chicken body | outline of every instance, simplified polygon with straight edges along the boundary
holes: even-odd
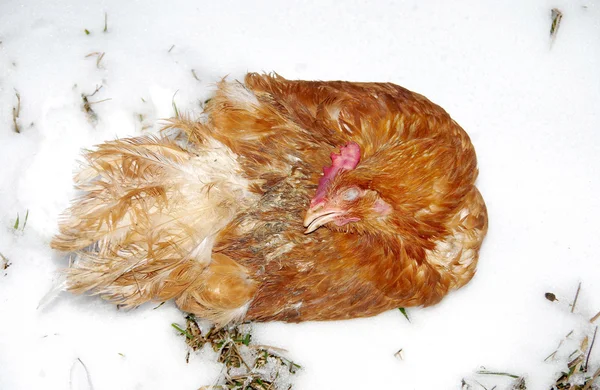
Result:
[[[109,142],[86,154],[87,162],[75,179],[84,194],[66,213],[52,246],[59,250],[78,253],[78,259],[67,271],[67,288],[75,293],[92,292],[119,304],[134,306],[149,301],[175,299],[180,308],[221,325],[241,320],[284,321],[328,320],[370,316],[392,308],[435,304],[451,290],[465,285],[474,275],[480,247],[487,230],[487,212],[482,198],[474,184],[477,174],[475,151],[467,135],[445,111],[424,97],[393,84],[369,83],[290,81],[277,76],[248,74],[244,83],[222,81],[201,122],[174,118],[161,138],[142,137]]]

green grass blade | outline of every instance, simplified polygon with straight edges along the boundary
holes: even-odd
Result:
[[[180,332],[181,335],[185,335],[188,339],[193,339],[193,337],[190,333],[183,329],[177,324],[176,323],[172,323],[171,326],[179,332]]]
[[[410,319],[407,313],[405,308],[398,308],[399,310],[404,316],[407,320],[408,321],[410,322]]]

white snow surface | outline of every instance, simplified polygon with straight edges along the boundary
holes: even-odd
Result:
[[[26,1],[3,0],[0,5],[0,251],[11,265],[0,273],[0,389],[194,389],[213,382],[222,368],[209,353],[195,354],[185,363],[186,345],[170,324],[184,319],[172,303],[145,306],[124,312],[98,298],[62,294],[48,307],[38,310],[37,305],[69,260],[48,248],[60,214],[74,194],[71,177],[81,150],[114,138],[158,131],[161,119],[173,116],[173,99],[180,111],[197,113],[222,76],[241,80],[246,71],[275,71],[287,78],[393,82],[423,94],[446,109],[469,133],[478,153],[480,171],[479,186],[489,208],[490,230],[482,250],[478,272],[471,283],[436,306],[425,309],[409,308],[410,324],[396,309],[373,318],[321,323],[271,323],[254,325],[254,341],[287,349],[289,357],[303,366],[294,383],[294,389],[459,389],[463,378],[477,390],[472,373],[482,368],[525,376],[529,389],[549,389],[572,349],[544,362],[568,332],[573,344],[594,329],[588,321],[600,308],[600,173],[600,3],[592,0],[418,1],[308,1],[304,2],[198,1]],[[102,86],[89,102],[108,100],[91,105],[99,118],[92,124],[82,109],[82,96]],[[554,44],[550,46],[551,9],[557,6],[564,15]],[[12,108],[17,105],[16,90],[21,96],[20,135],[13,130]],[[591,373],[599,366],[599,345],[590,358]],[[582,287],[573,315],[570,306],[579,282]],[[13,230],[18,213],[21,226],[28,209],[27,227]],[[555,292],[559,302],[545,300],[545,292]],[[108,31],[103,33],[105,12],[108,17]],[[403,360],[393,356],[401,348]],[[484,385],[491,377],[477,377]]]

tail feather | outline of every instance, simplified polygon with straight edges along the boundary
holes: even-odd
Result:
[[[253,197],[248,190],[248,182],[242,176],[235,156],[228,148],[214,140],[206,138],[203,144],[188,144],[186,148],[169,137],[139,137],[108,142],[86,153],[86,162],[75,178],[77,188],[85,192],[66,212],[60,223],[60,232],[50,244],[55,249],[78,253],[79,260],[66,271],[66,288],[76,293],[90,292],[120,304],[132,306],[153,299],[168,299],[179,295],[210,263],[214,236],[233,219],[236,214],[252,203]],[[179,274],[183,268],[188,270],[189,278],[177,279],[171,274]]]

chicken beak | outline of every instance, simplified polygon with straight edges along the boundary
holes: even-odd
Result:
[[[303,225],[308,229],[303,233],[307,234],[311,233],[316,230],[323,225],[332,221],[342,213],[340,210],[335,210],[324,208],[322,204],[308,210],[304,220]]]

